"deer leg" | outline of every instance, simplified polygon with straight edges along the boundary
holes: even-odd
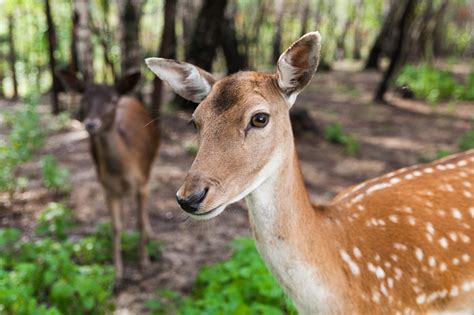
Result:
[[[140,267],[142,272],[146,270],[150,263],[148,254],[146,246],[148,242],[150,236],[149,232],[151,228],[149,220],[148,213],[145,206],[147,194],[145,189],[140,189],[137,194],[138,221],[140,237],[139,244],[139,253]]]
[[[123,264],[121,250],[121,239],[122,225],[121,210],[122,204],[121,200],[115,197],[110,197],[110,196],[106,199],[108,200],[109,210],[111,213],[112,220],[113,238],[113,256],[115,271],[115,287],[117,288],[121,286],[123,278]]]

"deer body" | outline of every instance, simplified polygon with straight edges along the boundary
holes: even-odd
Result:
[[[295,148],[288,112],[299,93],[309,83],[317,67],[320,47],[319,33],[309,33],[294,43],[280,56],[277,74],[241,72],[216,81],[193,65],[157,58],[147,60],[148,66],[180,95],[200,103],[193,115],[199,138],[199,149],[195,160],[177,195],[177,201],[190,216],[198,220],[209,219],[223,212],[228,205],[245,198],[249,211],[250,224],[259,252],[301,314],[411,314],[469,312],[474,311],[474,229],[474,150],[427,164],[410,167],[365,182],[341,192],[327,205],[312,205],[305,187]]]
[[[81,118],[89,134],[91,154],[94,162],[98,179],[104,189],[107,203],[112,218],[113,236],[113,253],[116,281],[116,286],[120,287],[123,276],[123,264],[121,252],[121,234],[123,227],[125,198],[132,197],[136,203],[136,210],[140,235],[139,248],[139,255],[140,265],[143,271],[149,264],[146,246],[152,232],[146,207],[146,203],[148,192],[148,181],[152,165],[159,143],[159,133],[156,125],[151,123],[153,119],[142,103],[136,98],[124,95],[135,86],[140,77],[139,73],[135,73],[123,78],[115,87],[111,86],[91,84],[85,85],[72,74],[63,71],[59,75],[68,88],[82,93],[82,101],[80,110]]]

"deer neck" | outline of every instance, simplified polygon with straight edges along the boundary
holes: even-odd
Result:
[[[341,271],[334,267],[334,247],[332,243],[336,239],[333,222],[327,210],[323,207],[313,207],[306,191],[296,152],[293,148],[292,153],[285,157],[274,172],[246,198],[252,230],[259,251],[269,268],[282,285],[288,295],[292,298],[301,313],[336,313],[341,311],[342,299],[336,292],[337,283],[342,276]],[[312,301],[310,305],[305,305],[305,301]]]

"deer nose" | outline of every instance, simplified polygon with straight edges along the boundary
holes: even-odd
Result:
[[[194,192],[190,195],[186,197],[183,198],[178,195],[176,197],[178,203],[183,210],[191,214],[197,212],[202,202],[205,198],[209,189],[207,187],[199,191]]]

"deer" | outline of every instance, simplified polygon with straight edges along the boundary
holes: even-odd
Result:
[[[208,220],[222,213],[229,205],[242,199],[246,201],[251,229],[260,255],[301,314],[406,314],[474,312],[474,151],[468,151],[425,164],[410,166],[355,185],[340,192],[326,204],[313,204],[305,187],[288,114],[298,95],[310,82],[318,66],[322,38],[318,32],[311,32],[298,39],[278,58],[276,73],[245,71],[216,79],[209,73],[191,64],[158,58],[145,59],[148,67],[178,94],[199,104],[192,115],[198,138],[198,152],[192,165],[176,195],[177,202],[190,217],[199,220]]]
[[[106,202],[111,215],[113,235],[113,259],[115,271],[115,286],[118,290],[123,283],[124,271],[121,249],[121,234],[123,229],[124,215],[124,203],[127,196],[135,199],[138,219],[139,239],[138,254],[141,271],[146,271],[150,263],[147,252],[146,245],[153,234],[146,205],[149,191],[148,184],[151,169],[159,144],[159,131],[156,125],[152,123],[153,119],[143,103],[133,96],[126,95],[136,86],[141,76],[140,72],[132,72],[125,75],[114,86],[82,82],[74,73],[63,70],[57,73],[68,90],[82,94],[79,112],[79,120],[83,121],[84,126],[89,135],[91,153],[97,177],[104,190]]]

